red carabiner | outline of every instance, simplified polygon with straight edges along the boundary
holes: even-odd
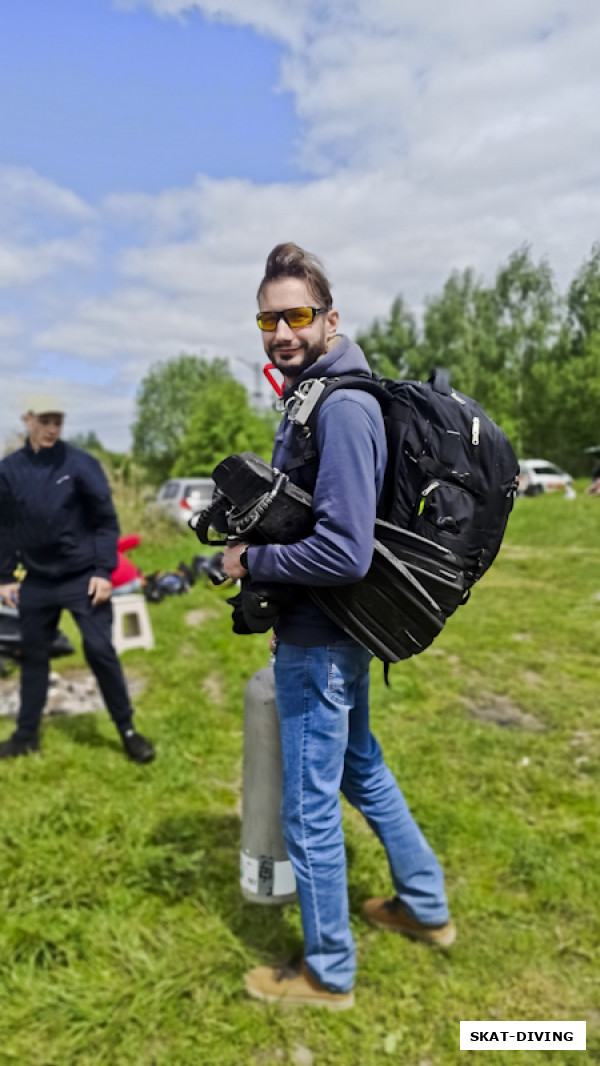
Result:
[[[284,388],[276,381],[271,372],[273,370],[277,369],[275,365],[270,362],[263,367],[263,373],[279,398],[281,396]]]

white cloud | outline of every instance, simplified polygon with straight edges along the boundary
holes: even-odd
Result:
[[[449,145],[457,151],[488,128],[503,147],[508,167],[513,146],[518,149],[520,133],[547,117],[551,126],[553,98],[566,92],[568,102],[595,115],[598,84],[597,54],[600,41],[600,12],[586,0],[493,0],[484,4],[471,0],[442,4],[435,0],[353,0],[340,9],[339,3],[307,0],[301,5],[291,0],[209,0],[138,0],[137,6],[144,5],[163,15],[181,15],[196,10],[208,17],[247,25],[278,38],[285,47],[280,87],[292,93],[306,128],[298,151],[305,166],[320,174],[336,173],[340,165],[366,170],[403,158],[410,169],[423,143],[439,147],[432,153],[442,182]],[[555,143],[554,157],[560,158],[560,142]]]
[[[199,353],[199,348],[206,348],[201,340],[202,324],[196,307],[190,298],[181,297],[174,300],[167,294],[160,295],[148,287],[141,287],[120,289],[108,298],[89,300],[82,303],[71,317],[36,335],[35,342],[42,348],[62,351],[97,364],[107,364],[121,382],[136,383],[152,362],[173,357],[183,351]],[[212,341],[214,334],[211,330],[207,346],[212,358],[218,349]]]
[[[314,18],[314,12],[320,0],[307,0],[301,5],[290,0],[252,0],[252,4],[245,0],[184,0],[116,0],[115,6],[124,10],[140,7],[148,7],[160,16],[181,18],[197,10],[208,19],[250,26],[260,33],[275,37],[291,45],[305,37],[306,29]]]
[[[62,240],[53,240],[26,247],[0,243],[0,287],[21,286],[31,283],[45,276],[53,274],[65,267],[75,267],[89,264],[91,260],[91,251],[87,242]]]
[[[392,299],[401,292],[415,309],[440,288],[452,269],[470,266],[489,280],[514,249],[528,241],[536,258],[547,257],[564,287],[599,236],[600,200],[596,118],[599,90],[600,10],[586,0],[504,0],[439,2],[432,0],[349,0],[343,6],[328,0],[137,0],[120,7],[145,6],[164,17],[184,17],[195,10],[210,18],[247,25],[282,42],[280,88],[292,93],[302,125],[297,154],[314,176],[302,183],[257,185],[241,180],[214,180],[201,174],[189,188],[166,190],[157,196],[131,194],[109,196],[96,212],[72,193],[29,171],[0,169],[0,217],[6,237],[0,245],[0,282],[24,285],[63,274],[71,264],[102,269],[103,289],[74,299],[56,286],[44,292],[45,316],[36,315],[26,343],[23,315],[12,311],[14,334],[4,342],[20,344],[23,357],[34,361],[44,353],[62,353],[103,371],[109,383],[88,395],[88,428],[117,432],[107,413],[119,410],[120,437],[106,443],[125,447],[127,424],[133,420],[133,388],[153,362],[187,351],[226,356],[249,386],[253,377],[246,363],[260,361],[262,348],[254,322],[254,296],[268,250],[280,240],[295,239],[321,256],[331,276],[344,330],[350,334],[388,312]],[[276,143],[260,150],[277,152]]]
[[[64,189],[27,168],[5,166],[0,168],[0,287],[27,285],[62,269],[88,265],[93,261],[95,252],[93,227],[97,217],[95,211],[68,189]]]
[[[0,316],[0,342],[10,339],[11,340],[18,336],[21,330],[21,327],[18,319],[10,315]]]
[[[82,199],[72,192],[59,186],[28,168],[8,166],[0,166],[0,215],[3,225],[12,220],[18,219],[20,226],[24,216],[42,213],[49,216],[55,216],[79,222],[92,220],[95,213]]]

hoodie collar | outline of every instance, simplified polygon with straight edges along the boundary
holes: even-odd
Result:
[[[359,346],[345,335],[336,335],[329,350],[314,363],[295,378],[292,384],[284,388],[282,398],[286,400],[293,395],[299,384],[305,381],[325,377],[336,377],[342,374],[372,373],[362,350]]]

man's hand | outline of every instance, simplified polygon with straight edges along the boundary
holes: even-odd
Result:
[[[18,582],[0,585],[0,600],[9,606],[14,607],[18,606],[20,586]]]
[[[88,594],[91,598],[91,605],[95,606],[104,602],[110,598],[112,588],[111,581],[99,576],[94,576],[89,580],[88,590]]]
[[[222,567],[227,577],[234,580],[245,577],[249,571],[240,564],[240,556],[244,550],[249,546],[245,543],[240,543],[230,546],[226,546],[223,553]]]

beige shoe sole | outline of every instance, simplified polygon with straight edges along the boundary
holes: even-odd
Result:
[[[389,922],[378,920],[377,915],[370,912],[366,904],[363,908],[363,915],[371,925],[381,930],[401,935],[409,939],[425,943],[433,947],[448,948],[456,941],[456,927],[452,919],[445,925],[439,928],[423,926],[416,922],[412,921],[408,915],[405,916],[405,924],[393,924]]]
[[[335,998],[320,998],[317,993],[311,997],[293,994],[282,994],[270,993],[254,988],[246,981],[246,991],[251,998],[283,1007],[291,1007],[298,1006],[324,1008],[333,1011],[341,1011],[352,1008],[355,1004],[354,991]]]
[[[456,928],[453,922],[449,922],[448,924],[440,929],[426,929],[422,931],[407,929],[392,929],[388,926],[380,925],[379,928],[385,929],[398,933],[406,938],[425,943],[431,946],[443,948],[448,948],[456,941]]]

